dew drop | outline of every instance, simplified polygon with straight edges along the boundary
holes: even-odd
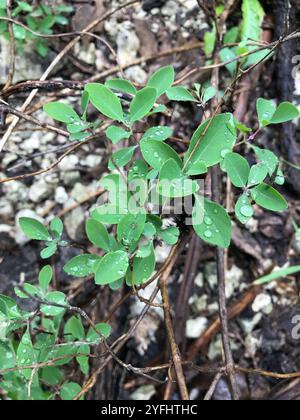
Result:
[[[212,221],[209,217],[205,217],[204,222],[206,225],[212,225],[213,222]]]
[[[212,236],[212,232],[210,230],[206,230],[204,233],[204,236],[207,238],[211,238]]]
[[[248,205],[244,205],[246,206],[242,206],[240,211],[243,216],[248,217],[252,217],[254,212],[253,213],[253,209],[252,206]]]

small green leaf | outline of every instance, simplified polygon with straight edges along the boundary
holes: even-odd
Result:
[[[57,234],[54,236],[60,237],[62,235],[63,231],[63,224],[62,220],[58,217],[56,217],[51,221],[50,226],[50,228],[52,233]]]
[[[94,271],[94,267],[95,263],[101,258],[97,255],[89,254],[82,254],[71,259],[63,268],[66,273],[75,277],[85,277],[91,275]]]
[[[180,86],[176,87],[173,87],[169,89],[168,89],[166,93],[170,101],[186,101],[197,102],[196,98],[185,88]]]
[[[279,164],[279,160],[278,158],[272,151],[263,149],[260,148],[255,146],[251,146],[261,163],[267,166],[269,174],[271,177],[273,175]]]
[[[88,238],[90,242],[99,248],[108,251],[110,251],[110,242],[108,233],[104,225],[100,222],[96,220],[92,219],[88,219],[86,223],[86,233]]]
[[[260,97],[257,101],[257,109],[260,126],[265,126],[269,124],[276,110],[276,106],[273,101],[264,99]]]
[[[78,316],[74,316],[69,319],[65,325],[64,330],[64,335],[71,336],[70,338],[73,339],[78,340],[82,340],[85,338],[85,334],[83,325],[81,320]]]
[[[280,193],[272,187],[264,183],[256,187],[251,190],[251,194],[254,201],[260,206],[268,210],[273,211],[279,212],[284,211],[288,209],[288,205],[286,201]]]
[[[157,97],[161,96],[164,93],[171,87],[174,82],[175,78],[175,74],[174,69],[172,66],[167,66],[162,68],[161,68],[152,75],[148,82],[147,86],[153,88],[155,88],[157,92]]]
[[[251,187],[260,184],[265,180],[268,175],[269,169],[268,171],[268,166],[264,163],[259,163],[259,164],[252,166],[250,170],[249,178],[248,183],[248,187]]]
[[[48,265],[44,267],[43,268],[39,274],[39,283],[44,293],[48,291],[48,288],[52,280],[53,274],[52,266]]]
[[[36,363],[36,357],[32,343],[31,337],[30,335],[29,328],[22,337],[22,338],[18,347],[17,354],[17,361],[19,366],[27,366],[32,365]],[[21,371],[22,375],[27,379],[30,379],[32,370],[30,369],[25,369]]]
[[[145,225],[146,221],[146,213],[139,213],[135,214],[129,214],[123,217],[118,226],[117,233],[119,243],[122,242],[122,244],[131,248],[132,246],[134,247],[139,240],[144,230]]]
[[[205,104],[209,101],[216,96],[217,92],[217,89],[215,87],[211,86],[206,89],[205,90],[203,96],[203,103]]]
[[[110,336],[111,332],[111,327],[109,324],[105,323],[100,323],[96,325],[96,329],[99,333],[99,334],[92,328],[90,328],[86,338],[87,338],[87,341],[94,342],[100,341],[101,337],[99,336],[103,336],[106,339]]]
[[[74,123],[76,122],[80,123],[81,121],[80,117],[78,115],[74,110],[73,108],[68,105],[65,104],[60,102],[50,102],[52,103],[45,104],[43,108],[46,113],[52,118],[55,120],[68,124]]]
[[[45,248],[41,251],[40,255],[42,259],[47,259],[52,257],[56,252],[58,247],[57,248],[57,243],[54,241],[51,243]]]
[[[81,390],[80,384],[79,386],[78,384],[73,382],[70,382],[63,385],[60,391],[60,395],[62,400],[69,401],[73,400],[80,392]]]
[[[203,208],[203,204],[201,199],[196,196],[195,206],[193,213],[193,225],[196,232],[201,239],[211,244],[218,246],[222,248],[228,248],[231,242],[232,228],[231,221],[226,211],[223,207],[218,204],[213,202],[206,199],[204,201],[204,209]],[[204,219],[202,223],[198,225],[198,214],[202,212],[204,211]]]
[[[24,217],[19,219],[19,223],[22,230],[25,235],[29,238],[34,240],[45,241],[51,241],[52,239],[50,234],[44,225],[37,220],[30,218]]]
[[[214,51],[216,42],[216,27],[214,23],[213,25],[213,29],[210,31],[206,31],[204,37],[204,51],[206,56],[208,57],[212,55]]]
[[[192,176],[200,175],[205,174],[208,172],[208,169],[206,165],[202,160],[199,159],[195,161],[193,160],[189,161],[184,171],[187,175]]]
[[[62,307],[56,306],[55,305],[55,304],[65,306],[66,304],[66,297],[63,292],[59,292],[55,291],[57,292],[52,292],[48,293],[45,297],[45,300],[54,304],[54,305],[48,304],[50,305],[45,304],[41,305],[41,312],[48,316],[57,316],[62,314],[66,309]]]
[[[298,118],[300,114],[298,108],[292,104],[288,102],[284,102],[279,105],[274,114],[271,120],[271,124],[278,124],[287,122],[292,120]]]
[[[111,140],[113,144],[116,144],[120,142],[121,140],[130,138],[131,134],[131,132],[127,131],[120,127],[115,126],[111,126],[105,131],[107,138]]]
[[[121,209],[117,206],[113,204],[106,204],[101,206],[94,209],[91,214],[93,219],[97,220],[102,223],[107,224],[118,224],[124,215],[124,209]]]
[[[220,52],[220,58],[223,63],[229,62],[230,61],[236,58],[236,54],[232,48],[223,48]],[[231,63],[226,65],[227,70],[229,71],[232,76],[236,73],[237,67],[237,62],[233,62]]]
[[[120,278],[124,278],[129,265],[129,260],[126,252],[121,251],[117,251],[108,254],[102,258],[96,268],[95,276],[95,280],[96,284],[101,285],[106,285],[114,282],[120,279]]]
[[[210,167],[221,162],[228,152],[231,152],[236,140],[237,136],[235,127],[232,126],[233,122],[232,114],[228,113],[226,114],[221,114],[214,117],[212,122],[209,120],[205,121],[195,132],[191,140],[189,148],[184,158],[185,164],[188,160],[192,166],[197,162],[201,161],[208,167]]]
[[[105,85],[109,88],[114,90],[117,91],[129,94],[134,96],[137,92],[136,88],[134,87],[132,83],[126,80],[122,79],[113,79],[106,81]]]
[[[145,134],[143,136],[141,140],[145,140],[143,141],[149,140],[164,141],[171,137],[172,135],[172,130],[170,127],[162,126],[156,126],[158,127],[153,127],[147,130]]]
[[[90,100],[93,105],[104,115],[112,120],[116,120],[122,122],[124,121],[124,116],[120,100],[112,91],[103,84],[92,83],[86,85],[85,89],[90,95]]]
[[[176,227],[169,227],[169,228],[161,230],[160,229],[159,236],[166,244],[170,245],[174,245],[178,242],[180,235],[180,230]]]
[[[284,277],[290,276],[299,272],[300,272],[300,266],[291,266],[293,267],[289,267],[277,270],[266,276],[260,278],[253,283],[256,285],[263,285],[271,282],[272,281],[277,280]]]
[[[144,140],[140,142],[141,150],[143,156],[147,163],[155,169],[160,170],[166,161],[170,159],[174,159],[180,167],[182,167],[182,163],[179,157],[175,151],[168,145],[158,141],[154,140]]]
[[[237,218],[242,224],[246,224],[253,216],[254,214],[254,210],[251,204],[251,202],[249,198],[246,194],[243,194],[239,199],[236,204],[235,209],[235,213]]]
[[[133,263],[133,270],[129,269],[126,276],[126,281],[128,286],[134,285],[138,286],[146,282],[150,278],[153,273],[155,269],[156,261],[154,249],[152,245],[150,254],[144,258],[135,257]]]
[[[186,177],[182,172],[181,168],[174,159],[169,159],[162,167],[160,173],[159,181],[157,189],[160,195],[165,197],[176,198],[189,196],[197,192],[199,188],[196,182]]]
[[[133,157],[134,153],[136,149],[136,146],[134,146],[130,147],[124,148],[114,153],[111,158],[108,165],[108,168],[112,171],[118,168],[121,168],[125,166],[130,162]]]
[[[138,92],[132,101],[130,105],[130,122],[133,123],[140,120],[144,117],[150,112],[154,105],[156,101],[157,96],[157,92],[155,88],[146,87]]]
[[[226,170],[231,181],[234,186],[240,188],[246,187],[249,178],[250,168],[249,164],[245,158],[240,155],[236,153],[228,153],[225,157],[224,162]]]

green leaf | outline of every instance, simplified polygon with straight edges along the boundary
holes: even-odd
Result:
[[[121,251],[117,251],[108,254],[102,258],[96,268],[95,276],[95,280],[96,284],[101,285],[106,285],[114,282],[124,277],[128,268],[129,264],[127,253]]]
[[[105,205],[95,208],[92,212],[92,218],[99,221],[100,222],[106,224],[118,224],[124,215],[124,209],[121,209],[117,206],[113,204],[105,204]]]
[[[250,166],[248,162],[245,158],[240,155],[236,153],[228,153],[225,157],[224,162],[226,170],[231,181],[234,186],[240,188],[246,187],[248,181],[250,170]]]
[[[277,270],[266,276],[262,277],[258,279],[254,282],[254,285],[263,285],[275,280],[277,280],[284,277],[290,276],[299,272],[300,272],[300,266],[291,266],[293,267],[289,267]]]
[[[82,116],[86,121],[86,116],[90,99],[90,96],[88,92],[86,91],[85,90],[82,94],[81,105],[82,112]]]
[[[203,95],[203,99],[202,100],[205,105],[208,101],[209,101],[216,96],[217,92],[217,89],[215,87],[211,86],[206,89],[205,90]]]
[[[124,116],[120,100],[112,91],[103,84],[92,83],[86,85],[85,89],[90,95],[90,100],[94,107],[100,111],[104,115],[112,120],[116,120],[122,122],[124,121]]]
[[[18,347],[17,354],[17,361],[19,366],[28,366],[36,363],[36,357],[32,343],[30,334],[29,329],[28,329],[22,337],[22,338]],[[31,375],[31,369],[25,369],[21,371],[22,374],[26,379],[30,379]]]
[[[267,166],[268,170],[270,176],[272,176],[277,168],[279,163],[279,159],[278,158],[272,151],[263,149],[260,148],[255,146],[251,146],[261,163]]]
[[[109,236],[107,230],[104,225],[100,222],[96,220],[92,219],[88,219],[86,223],[86,233],[89,240],[89,241],[97,247],[104,250],[109,251],[110,251],[110,243]]]
[[[184,171],[187,175],[191,176],[202,175],[207,173],[208,171],[208,169],[205,163],[199,159],[198,161],[189,161]]]
[[[133,165],[130,169],[128,173],[128,182],[130,182],[135,179],[146,179],[148,172],[148,166],[145,162],[144,160],[140,159],[134,161]]]
[[[77,113],[75,112],[73,108],[68,105],[65,104],[60,102],[50,102],[52,103],[45,104],[43,108],[46,113],[53,119],[64,123],[69,124],[77,122],[77,123],[81,123],[81,120]]]
[[[130,162],[133,157],[134,153],[136,149],[136,146],[134,146],[130,147],[124,148],[114,153],[111,158],[108,165],[108,168],[112,171],[118,168],[121,168],[125,166]]]
[[[39,274],[39,283],[44,293],[46,293],[51,282],[52,281],[53,273],[52,267],[50,265],[46,265],[48,266],[43,267]]]
[[[66,304],[66,297],[64,293],[55,291],[56,292],[51,292],[46,295],[45,298],[46,301],[59,305],[65,306]],[[43,304],[42,306],[41,304],[41,312],[48,316],[57,316],[62,314],[66,309],[58,306],[50,305]]]
[[[126,280],[128,286],[132,286],[132,282],[137,286],[142,284],[149,280],[155,269],[156,259],[154,249],[152,244],[150,255],[144,258],[135,257],[133,263],[133,270],[129,269],[127,273]]]
[[[121,140],[130,138],[131,134],[131,132],[127,131],[120,127],[115,126],[111,126],[105,131],[107,138],[111,140],[113,144],[116,144],[120,142]]]
[[[59,385],[63,379],[63,374],[59,368],[51,366],[52,367],[47,367],[42,369],[42,373],[41,375],[42,381],[46,383],[48,385],[53,385],[51,386]]]
[[[120,241],[122,244],[131,248],[132,246],[135,247],[136,243],[139,241],[144,229],[146,221],[146,213],[139,213],[135,214],[129,214],[123,217],[118,226],[117,233],[119,243]]]
[[[214,23],[212,31],[206,31],[204,37],[204,51],[206,55],[207,56],[211,56],[213,53],[215,48],[216,38],[216,27]]]
[[[285,178],[283,173],[282,170],[279,169],[276,176],[275,181],[276,184],[281,186],[285,184]]]
[[[62,220],[58,217],[56,217],[51,221],[50,226],[51,232],[55,234],[55,236],[60,237],[62,235],[63,231],[63,224]]]
[[[300,114],[298,108],[292,104],[288,102],[284,102],[279,105],[274,114],[271,120],[271,124],[278,124],[287,122],[292,120],[298,118]]]
[[[262,24],[264,19],[265,13],[261,4],[259,0],[243,0],[242,8],[243,16],[243,20],[241,29],[241,33],[242,41],[246,42],[257,41],[261,41],[262,29]],[[269,50],[265,50],[251,55],[246,62],[246,66],[250,66],[253,65],[259,61],[269,53]],[[252,51],[258,48],[255,46],[246,47],[251,51]]]
[[[47,259],[53,256],[56,252],[58,247],[57,248],[57,243],[54,241],[51,243],[45,248],[41,251],[40,255],[42,259]]]
[[[105,323],[100,323],[96,325],[96,329],[100,334],[101,335],[97,334],[97,332],[91,327],[89,330],[86,339],[87,337],[87,341],[94,342],[100,341],[100,335],[102,336],[106,339],[110,336],[111,332],[111,327],[109,324]]]
[[[272,187],[264,183],[256,187],[251,190],[251,194],[254,201],[260,206],[268,210],[273,211],[279,212],[284,211],[288,209],[288,205],[286,201],[280,193]]]
[[[69,319],[65,325],[64,330],[64,335],[71,336],[70,338],[72,339],[79,340],[83,340],[85,337],[85,333],[83,325],[81,320],[78,316],[74,316]]]
[[[94,273],[94,267],[95,263],[101,258],[97,255],[89,254],[83,254],[73,258],[65,265],[63,269],[66,273],[75,277],[85,277],[90,275]]]
[[[160,195],[165,197],[176,198],[189,196],[197,192],[199,188],[196,182],[186,177],[182,172],[181,168],[174,159],[169,159],[162,167],[160,173],[159,181],[157,189]]]
[[[248,183],[248,187],[251,187],[260,184],[265,180],[268,175],[269,169],[268,171],[268,166],[264,163],[259,163],[259,164],[252,166],[250,170],[249,178]]]
[[[169,145],[159,142],[155,140],[142,140],[140,144],[142,154],[146,162],[155,169],[160,170],[166,161],[170,159],[174,159],[181,168],[182,162],[177,154],[174,149],[172,149]]]
[[[134,96],[137,92],[136,88],[134,87],[132,83],[126,80],[116,78],[118,79],[113,79],[106,81],[105,85],[109,88],[114,90],[117,91],[129,94]]]
[[[79,386],[78,384],[73,382],[70,382],[63,385],[60,391],[60,395],[62,400],[69,401],[73,400],[80,392],[81,390],[80,384]]]
[[[44,225],[37,220],[30,218],[24,217],[19,219],[19,224],[21,229],[25,235],[29,238],[34,240],[45,241],[51,241],[52,239],[50,234]]]
[[[239,199],[236,204],[235,209],[235,213],[237,218],[242,224],[246,224],[252,217],[254,214],[254,210],[251,204],[251,202],[249,198],[246,194],[243,194]]]
[[[159,236],[165,243],[169,245],[173,245],[177,244],[178,241],[180,236],[180,230],[176,227],[169,227],[169,228],[161,230],[160,229]]]
[[[222,248],[228,248],[231,242],[232,228],[231,221],[226,211],[223,207],[218,204],[208,200],[204,198],[204,207],[201,199],[196,196],[195,205],[193,213],[193,224],[195,231],[201,239],[210,244],[218,246]],[[198,216],[200,212],[204,212],[204,221],[199,225]]]
[[[147,130],[143,136],[141,140],[145,140],[143,141],[149,140],[164,141],[171,137],[172,135],[173,130],[169,127],[163,126],[156,126],[158,127],[153,127]]]
[[[138,92],[132,101],[130,105],[130,122],[133,123],[140,120],[144,117],[150,112],[154,105],[156,101],[157,96],[157,92],[155,88],[146,87]]]
[[[260,97],[257,101],[257,109],[260,126],[266,126],[271,123],[270,122],[276,110],[276,106],[273,101],[264,99]]]
[[[174,82],[175,78],[175,72],[173,66],[167,66],[161,68],[153,74],[149,80],[147,85],[148,87],[155,88],[157,92],[157,97],[161,96],[164,93],[171,87]]]
[[[169,89],[168,89],[166,93],[170,101],[186,101],[197,102],[196,98],[185,88],[180,86],[176,86],[178,87],[173,87]]]
[[[223,48],[220,52],[220,58],[223,63],[229,62],[230,61],[236,58],[236,55],[233,49],[231,48]],[[236,73],[237,67],[237,62],[233,62],[231,63],[226,65],[227,70],[229,71],[232,76]]]
[[[236,129],[232,125],[232,114],[221,114],[214,117],[212,122],[209,120],[205,121],[195,132],[191,140],[189,148],[185,156],[184,162],[190,161],[190,165],[193,165],[200,161],[204,163],[208,167],[212,166],[221,162],[227,153],[231,151],[235,143],[237,135],[236,134]],[[203,137],[204,130],[207,130],[204,135]],[[209,123],[211,125],[207,128]]]

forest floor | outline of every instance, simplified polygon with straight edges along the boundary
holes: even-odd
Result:
[[[277,281],[260,288],[250,287],[254,280],[278,266],[300,263],[300,238],[293,229],[292,220],[300,221],[299,175],[293,170],[283,191],[291,204],[290,210],[282,214],[273,214],[257,209],[254,218],[244,227],[235,223],[232,248],[228,252],[227,287],[226,294],[232,318],[230,322],[230,337],[235,361],[239,366],[283,373],[300,371],[300,342],[292,338],[293,320],[295,315],[300,315],[299,298],[300,277]],[[35,282],[42,262],[39,258],[39,245],[26,239],[17,226],[19,217],[37,217],[46,223],[54,213],[62,217],[66,230],[66,238],[74,244],[72,248],[65,248],[55,259],[56,275],[56,287],[68,292],[71,299],[99,319],[105,319],[110,309],[122,294],[98,289],[90,278],[84,282],[73,279],[63,273],[62,267],[70,257],[77,255],[87,244],[84,232],[84,222],[91,209],[97,204],[100,180],[107,171],[108,156],[104,140],[100,139],[71,153],[50,171],[40,175],[6,183],[0,185],[0,292],[10,294],[21,278]],[[151,73],[161,65],[174,64],[178,77],[206,62],[202,48],[190,48],[201,41],[209,26],[196,0],[144,0],[144,8],[137,4],[108,18],[97,31],[115,50],[118,60],[105,43],[87,36],[78,43],[73,52],[64,58],[52,75],[52,79],[86,80],[94,75],[109,72],[117,64],[130,67],[124,70],[126,77],[142,85]],[[218,314],[217,297],[217,280],[214,250],[194,237],[185,247],[170,278],[170,288],[176,332],[180,346],[199,365],[210,367],[222,360],[222,347],[219,324],[214,322]],[[45,169],[56,162],[69,145],[63,136],[37,129],[33,130],[31,124],[22,122],[13,133],[0,157],[0,179]],[[138,328],[134,337],[122,351],[122,359],[135,366],[145,366],[166,362],[166,341],[161,310],[152,308]],[[300,76],[294,80],[291,75],[291,64],[287,75],[276,57],[268,65],[267,72],[262,69],[259,83],[248,81],[249,96],[246,101],[243,123],[255,125],[255,100],[261,96],[279,101],[287,99],[300,106]],[[148,399],[161,397],[162,388],[144,378],[126,374],[117,366],[110,366],[99,381],[99,387],[89,398],[104,399]],[[295,379],[287,391],[285,381],[241,373],[237,376],[242,399],[300,399],[300,379]],[[291,146],[295,164],[300,154],[299,127],[294,124],[288,129],[269,128],[259,139],[259,145],[269,147],[286,160],[291,161]],[[18,58],[14,83],[39,79],[55,55],[64,46],[64,41],[52,40],[49,53],[45,61],[29,50]],[[176,137],[190,139],[203,115],[188,104],[174,106],[171,117],[155,117],[158,125],[171,124]],[[79,4],[71,22],[72,30],[79,31],[96,16],[120,4],[117,0],[106,1],[97,0],[94,6]],[[111,321],[116,338],[135,318],[143,305],[137,298],[131,298]],[[212,379],[211,374],[188,371],[187,380],[193,399],[200,399],[208,389]],[[225,379],[219,382],[213,398],[217,400],[231,399],[229,387]],[[169,51],[182,46],[185,51],[143,61],[133,67],[129,64],[141,57],[158,57],[161,52]],[[188,86],[210,79],[210,72],[196,73],[185,81]],[[188,311],[186,315],[179,314],[182,303],[181,289],[184,284],[189,286],[187,300]],[[158,263],[162,264],[170,251],[169,247],[158,244],[156,250]],[[11,98],[11,104],[17,107],[27,98],[28,92],[22,91]],[[76,107],[79,102],[79,93],[67,91],[67,101]],[[288,79],[291,87],[288,92],[277,88],[283,79]],[[41,109],[34,113],[41,123],[50,121]],[[197,262],[191,265],[191,247],[197,250]],[[265,7],[275,26],[278,16],[270,12],[267,1]],[[0,40],[2,57],[8,54],[7,45]],[[41,103],[49,97],[46,92],[40,92],[38,98]],[[297,55],[296,43],[289,52],[290,58]],[[147,288],[143,297],[149,297],[152,291]],[[5,72],[1,75],[0,84],[5,83]],[[238,13],[231,18],[233,23],[238,19]],[[230,75],[225,73],[222,77],[226,80]]]

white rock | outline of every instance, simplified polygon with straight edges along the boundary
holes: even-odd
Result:
[[[272,300],[270,295],[265,293],[260,293],[255,299],[252,305],[252,310],[255,312],[262,312],[266,314],[270,314],[271,313],[273,308],[272,304]]]
[[[156,390],[154,386],[155,385],[145,385],[138,388],[131,394],[131,398],[134,400],[150,400],[152,396],[153,396],[156,394]]]
[[[179,6],[178,2],[173,0],[170,0],[162,7],[161,11],[164,16],[168,16],[174,19],[175,19],[176,15],[176,14],[179,10]]]
[[[10,198],[8,199],[13,203],[20,204],[20,202],[24,202],[27,201],[28,197],[28,189],[22,182],[18,181],[13,181],[7,183],[3,185],[3,191],[6,196]]]
[[[102,161],[102,156],[96,155],[88,155],[85,160],[82,161],[82,165],[92,168],[93,168],[99,165]]]
[[[61,186],[60,186],[56,188],[55,195],[55,201],[59,204],[65,204],[67,201],[69,197],[67,192],[65,188]]]
[[[21,145],[21,146],[24,151],[25,149],[28,154],[31,153],[40,148],[40,140],[39,136],[36,135],[36,133],[32,133],[34,134],[29,138],[22,142]]]
[[[67,156],[62,160],[64,161],[60,162],[59,167],[62,171],[71,171],[75,169],[79,163],[79,159],[77,155],[73,154],[68,156]]]
[[[251,334],[248,334],[245,341],[245,346],[246,350],[245,355],[246,358],[254,358],[259,347],[260,341],[259,339],[255,337]]]
[[[208,323],[208,322],[207,318],[203,317],[199,317],[195,319],[190,319],[187,321],[186,330],[186,337],[188,338],[195,339],[201,336],[204,331],[206,330]]]
[[[80,172],[78,171],[66,171],[68,172],[63,172],[61,175],[62,180],[66,186],[73,186],[79,179],[80,181]]]
[[[239,319],[239,322],[243,330],[246,334],[250,334],[254,329],[260,322],[262,318],[262,314],[260,313],[256,313],[254,317],[251,319],[242,319],[244,318]]]
[[[156,258],[157,263],[164,263],[168,257],[172,248],[172,247],[164,243],[163,242],[162,246],[157,246],[155,250]]]
[[[243,275],[243,271],[236,266],[234,265],[226,274],[226,297],[229,298],[233,295],[235,291],[239,289]]]
[[[39,203],[45,199],[49,197],[52,192],[52,190],[51,186],[44,181],[44,179],[40,179],[40,180],[33,184],[32,185],[29,190],[29,198],[32,202],[37,203]]]
[[[13,212],[13,207],[10,201],[8,201],[5,197],[1,199],[0,200],[0,218],[2,219],[9,218],[12,216]]]
[[[135,82],[140,84],[144,84],[147,80],[148,76],[146,72],[139,66],[133,66],[125,70],[125,74],[128,79],[130,79]]]
[[[133,29],[129,29],[129,25],[124,22],[125,26],[123,25],[121,26],[117,36],[117,54],[119,63],[123,66],[130,64],[137,56],[140,46],[140,41]]]
[[[195,283],[199,288],[202,288],[204,285],[204,276],[202,272],[200,273],[196,276]]]
[[[131,311],[131,315],[134,316],[138,316],[144,308],[146,304],[136,297],[135,296],[134,301],[134,302],[130,309]],[[149,300],[156,286],[155,282],[150,283],[146,288],[139,291],[139,295],[144,299]],[[162,320],[164,317],[163,309],[158,307],[152,307],[151,310],[155,312],[159,315]],[[158,304],[162,304],[162,299],[160,291],[159,291],[154,301],[154,303]]]
[[[85,219],[85,215],[83,210],[80,206],[71,212],[66,215],[65,220],[65,225],[68,235],[71,239],[75,241],[79,241],[82,239],[83,233],[83,227]]]

